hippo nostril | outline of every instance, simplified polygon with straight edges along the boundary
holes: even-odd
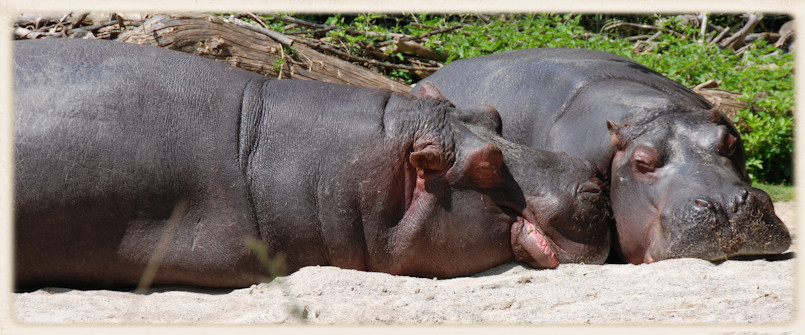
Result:
[[[737,212],[739,208],[745,205],[749,196],[749,192],[745,189],[741,189],[736,196],[734,202],[733,200],[731,208],[732,212]]]
[[[736,203],[740,205],[746,204],[745,203],[748,198],[749,194],[748,190],[744,189],[743,189],[739,192]]]

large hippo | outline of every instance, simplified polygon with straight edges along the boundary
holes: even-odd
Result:
[[[223,64],[175,51],[116,42],[60,39],[15,42],[15,275],[17,288],[43,285],[102,286],[137,284],[149,260],[159,260],[159,269],[153,282],[235,287],[249,285],[263,279],[264,272],[244,238],[263,240],[272,254],[284,255],[288,272],[312,264],[398,274],[449,277],[471,274],[511,260],[549,269],[561,262],[602,263],[608,255],[610,215],[599,172],[591,161],[516,145],[500,137],[500,116],[488,105],[459,111],[432,86],[422,86],[421,98],[383,90],[291,80],[277,81]]]
[[[751,185],[745,169],[745,154],[740,136],[733,124],[701,97],[679,84],[629,59],[608,53],[581,49],[543,48],[519,50],[457,61],[446,66],[426,79],[438,86],[443,94],[460,108],[482,103],[498,108],[503,120],[503,136],[508,140],[540,149],[559,151],[594,161],[610,178],[612,208],[616,224],[615,248],[626,262],[640,263],[672,258],[693,257],[720,261],[733,256],[779,253],[788,249],[791,240],[787,229],[775,214],[769,195]]]

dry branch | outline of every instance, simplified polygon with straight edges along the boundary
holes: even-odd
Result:
[[[390,45],[394,45],[392,51],[410,54],[415,56],[440,62],[444,62],[448,57],[430,48],[424,46],[415,42],[427,39],[427,37],[443,33],[447,33],[462,28],[466,24],[460,24],[445,28],[430,27],[434,29],[420,36],[416,36],[394,33],[389,33],[383,34],[373,31],[360,31],[352,29],[314,23],[285,15],[287,16],[275,17],[274,19],[279,20],[300,26],[317,29],[317,32],[323,32],[335,30],[340,30],[352,35],[365,36],[375,38],[383,38],[388,40],[367,46],[366,50],[379,50],[383,51]],[[376,60],[369,60],[365,57],[356,56],[338,48],[330,46],[319,41],[302,40],[299,41],[319,50],[334,54],[346,60],[360,62],[395,69],[406,69],[416,71],[433,72],[439,69],[437,67],[425,67],[409,66],[385,62],[380,62]]]
[[[159,15],[148,20],[139,27],[121,34],[118,40],[125,42],[158,46],[190,53],[217,60],[271,77],[305,79],[362,86],[386,88],[398,92],[409,92],[410,87],[379,74],[334,57],[322,54],[304,45],[296,44],[290,47],[292,39],[277,32],[266,34],[266,29],[237,20],[230,22],[214,16],[201,16]],[[272,36],[283,36],[286,46],[275,40]]]
[[[136,26],[142,23],[142,17],[138,15],[128,15],[124,16],[115,14],[99,15],[91,15],[87,13],[76,15],[70,13],[63,16],[31,15],[23,15],[16,18],[14,35],[16,39],[29,39],[57,37],[84,38],[88,36],[109,39],[114,38],[129,26]]]
[[[711,79],[698,85],[692,89],[694,92],[702,96],[712,104],[714,109],[719,111],[725,115],[730,119],[734,119],[740,110],[749,107],[748,103],[739,99],[742,93],[729,91],[717,88],[721,82],[717,80]]]
[[[734,119],[740,110],[749,107],[749,103],[738,99],[741,95],[741,93],[723,90],[724,89],[712,88],[694,88],[693,91],[703,97],[711,103],[714,109],[720,111],[730,119]]]
[[[711,44],[715,44],[719,42],[729,31],[729,28],[725,28],[709,43]]]
[[[439,68],[406,65],[383,62],[374,59],[362,57],[350,54],[330,45],[329,44],[317,41],[310,41],[302,39],[295,39],[295,40],[316,49],[323,50],[337,55],[342,58],[346,59],[350,61],[359,62],[367,64],[376,65],[390,68],[403,69],[417,71],[423,71],[434,72]]]
[[[747,23],[737,32],[718,45],[722,48],[728,48],[737,49],[743,46],[745,43],[744,39],[763,19],[763,15],[759,13],[755,14],[749,14]]]
[[[787,43],[794,39],[794,33],[796,29],[795,26],[795,21],[792,20],[785,23],[780,29],[778,33],[780,37],[774,45],[775,47],[780,48],[785,47]]]
[[[424,34],[420,36],[406,36],[399,38],[399,42],[411,41],[415,41],[421,40],[433,35],[450,32],[454,30],[459,29],[466,26],[466,24],[459,24],[450,27],[437,29],[431,31]],[[390,44],[395,42],[393,41],[387,41],[377,44],[381,47]]]
[[[663,30],[663,28],[651,25],[625,22],[617,22],[604,26],[601,31],[606,31],[614,29],[619,27],[626,26],[644,29],[655,30]]]

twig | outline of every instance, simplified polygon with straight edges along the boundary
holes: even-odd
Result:
[[[33,31],[29,29],[21,27],[17,26],[19,27],[16,27],[14,33],[16,38],[19,39],[35,39],[46,34],[41,32]]]
[[[745,44],[740,48],[732,52],[736,55],[740,55],[742,54],[753,45],[751,44]]]
[[[275,31],[253,25],[239,19],[237,17],[231,16],[227,21],[234,24],[242,27],[268,36],[276,41],[281,44],[289,47],[293,45],[294,40],[285,35]]]
[[[679,37],[683,37],[685,36],[675,31],[655,26],[651,25],[640,24],[624,22],[618,22],[603,27],[601,30],[602,32],[623,26],[627,26],[639,28],[644,29],[657,30],[659,31],[673,34]]]
[[[712,24],[713,23],[708,23],[708,25],[707,25],[710,30],[714,30],[719,32],[720,33],[729,28],[727,28]]]
[[[93,25],[75,28],[68,31],[67,30],[67,35],[70,35],[78,30],[93,31],[109,26],[111,26],[120,23],[116,20],[111,20],[113,21],[108,21],[106,22]]]
[[[415,27],[424,28],[434,30],[440,29],[439,27],[423,24],[415,22],[414,23],[410,23],[409,25]]]
[[[57,24],[60,25],[62,25],[65,21],[66,19],[72,15],[72,12],[70,12],[61,17]]]
[[[651,51],[656,43],[657,42],[653,42],[655,39],[662,35],[662,31],[658,31],[650,37],[644,41],[637,41],[632,47],[633,50],[641,52],[646,52]],[[641,46],[645,44],[649,44],[652,46],[644,51]]]
[[[628,41],[635,41],[644,40],[649,38],[653,35],[634,35],[636,36],[632,36],[626,37],[627,42]]]
[[[339,28],[335,26],[329,26],[321,24],[318,24],[306,21],[285,15],[279,17],[275,17],[275,19],[295,24],[312,28],[321,29],[330,29]]]
[[[287,61],[290,57],[288,58],[287,59],[284,50],[284,48],[279,48],[280,53],[280,57],[279,59]],[[278,71],[278,75],[277,79],[280,80],[282,79],[282,62]],[[288,66],[289,70],[293,68],[290,65]]]
[[[729,28],[727,28],[722,31],[721,31],[718,36],[711,41],[710,44],[715,44],[719,42],[729,31]]]
[[[56,21],[57,23],[57,18],[54,16],[42,16],[36,18],[33,23],[35,28],[39,29],[47,25],[49,23],[47,22]]]
[[[701,21],[700,34],[703,42],[706,38],[706,31],[708,27],[708,14],[706,13],[702,13],[701,16],[702,17]]]
[[[787,21],[779,30],[780,37],[774,45],[776,48],[780,48],[784,47],[789,39],[793,37],[796,29],[794,21]]]
[[[37,26],[43,21],[47,22],[52,21],[57,21],[58,18],[55,16],[28,15],[24,15],[15,19],[14,24],[16,26],[26,26],[31,25],[38,29],[41,27]]]
[[[268,29],[267,25],[256,15],[253,13],[250,12],[246,14],[246,15],[254,20],[263,28]]]
[[[759,13],[753,13],[748,16],[748,20],[746,24],[737,32],[731,36],[718,46],[725,48],[729,47],[735,49],[741,47],[744,43],[744,37],[748,34],[754,29],[756,25],[762,21],[763,15]]]
[[[365,46],[364,48],[380,49],[392,44],[400,45],[405,42],[418,41],[433,35],[449,32],[467,26],[464,24],[460,24],[445,28],[437,28],[420,36],[413,36],[401,34],[383,34],[372,31],[368,31],[364,32],[351,29],[345,29],[338,27],[314,23],[288,16],[283,16],[276,19],[286,22],[315,29],[326,30],[340,30],[349,33],[347,34],[383,38],[390,39],[370,46]],[[343,49],[349,50],[345,46]],[[332,51],[332,47],[328,51]],[[389,64],[393,63],[385,63]]]
[[[73,19],[70,25],[70,29],[72,29],[78,27],[86,18],[89,14],[89,12],[84,12],[86,13],[83,13]]]
[[[601,31],[605,31],[609,30],[623,26],[627,26],[645,29],[657,30],[661,30],[664,29],[656,26],[640,24],[624,22],[618,22],[603,27]]]
[[[118,25],[121,30],[125,29],[123,28],[125,27],[123,18],[119,15],[114,15],[116,16],[116,20]]]
[[[714,88],[719,86],[721,82],[713,79],[710,79],[694,87],[693,90],[698,90],[708,88]]]
[[[393,43],[403,42],[407,41],[420,40],[433,35],[449,32],[458,29],[462,28],[466,26],[466,24],[459,24],[450,27],[444,28],[439,29],[431,31],[420,36],[410,36],[402,37],[397,41],[391,40],[379,43],[375,46],[380,47],[386,46]]]
[[[325,29],[307,30],[291,32],[285,32],[286,35],[316,35],[327,32],[332,30],[334,29],[324,28]],[[287,31],[287,26],[286,29]]]
[[[659,31],[650,37],[645,41],[646,43],[654,41],[657,38],[663,34],[661,33],[663,32]]]
[[[296,41],[317,49],[323,50],[334,54],[348,61],[359,62],[395,69],[403,69],[415,71],[421,71],[434,72],[439,68],[424,67],[390,63],[378,61],[376,60],[353,55],[342,51],[335,47],[329,45],[320,41],[312,42],[307,40],[291,37]]]
[[[283,16],[277,19],[287,22],[318,29],[322,29],[327,31],[332,30],[338,30],[343,31],[351,35],[360,36],[378,37],[385,38],[393,38],[397,37],[402,38],[408,37],[408,35],[400,34],[396,33],[382,34],[372,31],[360,31],[352,29],[347,28],[343,28],[336,26],[332,26],[321,24],[314,23],[295,18],[288,16]]]

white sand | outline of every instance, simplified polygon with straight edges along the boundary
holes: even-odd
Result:
[[[794,315],[794,258],[779,260],[728,261],[718,264],[696,259],[668,260],[646,265],[595,265],[563,264],[552,270],[538,270],[514,263],[503,265],[472,277],[439,280],[346,270],[330,267],[308,267],[273,282],[235,290],[215,290],[192,288],[159,288],[146,295],[106,290],[78,290],[51,288],[14,295],[13,315],[21,322],[41,324],[81,323],[234,324],[310,323],[315,324],[444,324],[650,324],[776,324],[790,321]],[[793,229],[794,202],[776,204],[778,215]]]

